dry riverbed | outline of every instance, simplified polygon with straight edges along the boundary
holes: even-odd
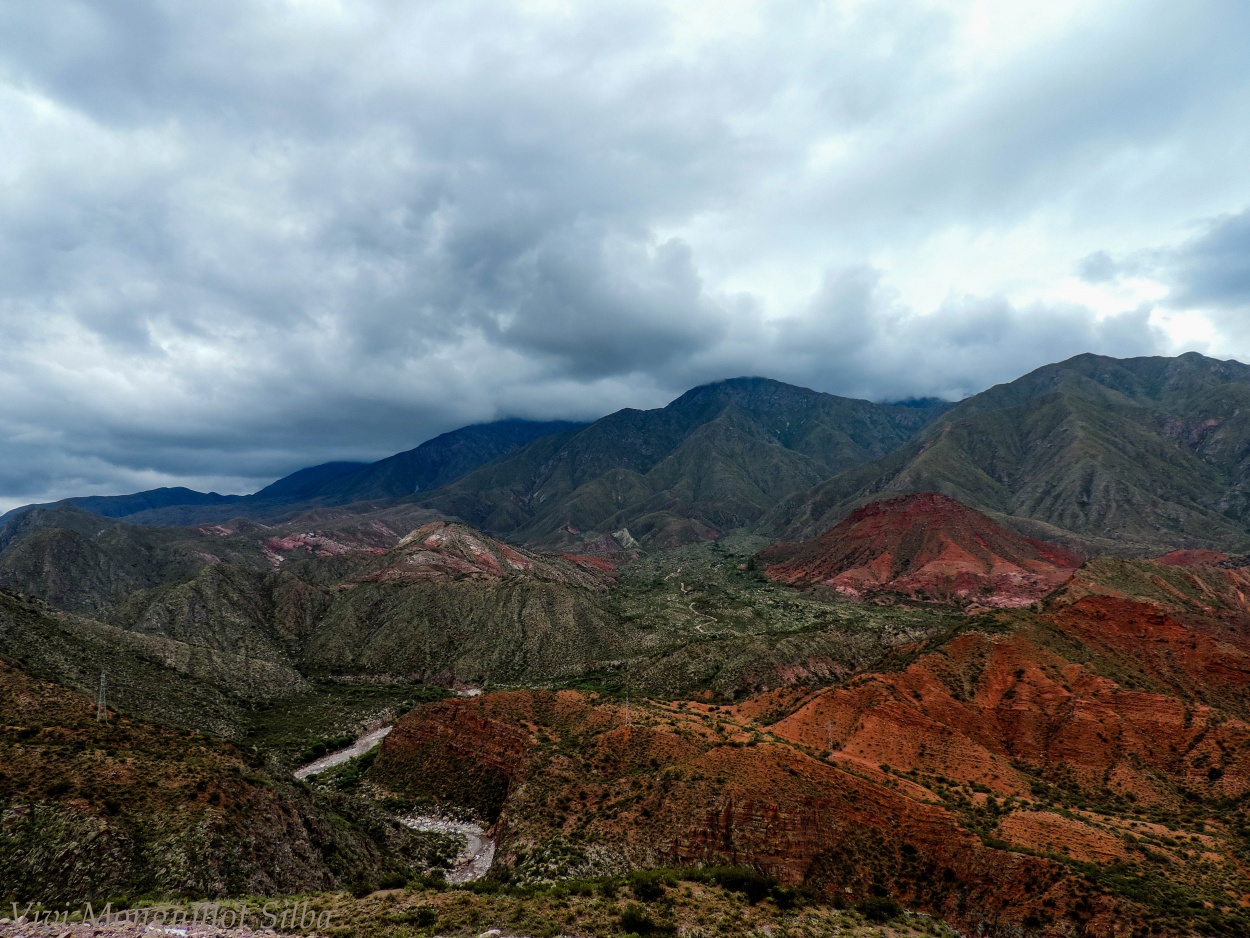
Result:
[[[483,878],[489,870],[495,854],[495,841],[489,832],[480,824],[429,814],[412,814],[396,817],[400,822],[412,829],[450,835],[464,841],[464,845],[447,875],[447,881],[454,884],[471,882]],[[296,778],[303,779],[322,773],[364,755],[380,744],[393,727],[385,726],[361,735],[351,746],[319,758],[296,769],[294,773]]]
[[[448,882],[453,884],[471,882],[483,878],[491,867],[495,852],[495,840],[485,828],[476,823],[449,819],[433,815],[410,815],[397,818],[401,823],[415,830],[436,832],[464,838],[465,844],[446,877]]]

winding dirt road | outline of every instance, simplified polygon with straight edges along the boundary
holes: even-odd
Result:
[[[392,726],[385,726],[360,736],[350,747],[329,754],[297,768],[293,773],[296,779],[303,779],[318,774],[366,753],[378,745],[391,730]]]

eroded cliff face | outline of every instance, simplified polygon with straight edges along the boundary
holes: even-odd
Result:
[[[441,806],[468,809],[481,819],[493,824],[497,821],[514,783],[523,778],[526,768],[525,754],[535,742],[527,724],[505,719],[480,708],[463,706],[459,700],[449,700],[418,708],[417,715],[402,719],[385,739],[371,778],[395,793],[419,802],[431,801]]]
[[[959,812],[919,784],[879,769],[833,760],[743,720],[732,708],[633,702],[627,718],[623,703],[572,692],[554,694],[515,692],[439,703],[415,711],[389,736],[375,765],[374,780],[403,794],[442,801],[446,806],[481,810],[480,791],[504,796],[482,814],[497,821],[502,843],[498,863],[523,875],[555,878],[609,872],[641,865],[740,864],[758,868],[789,884],[808,882],[845,899],[857,900],[883,891],[964,924],[983,923],[997,928],[1022,923],[1034,907],[1072,908],[1087,891],[1057,861],[995,849],[963,824]]]
[[[726,708],[699,703],[625,702],[572,692],[513,692],[429,705],[411,713],[389,739],[375,767],[378,780],[410,794],[456,802],[462,778],[496,778],[487,818],[499,821],[502,865],[519,875],[554,878],[623,869],[628,865],[744,864],[851,899],[884,891],[966,929],[1033,929],[1042,934],[1121,935],[1142,924],[1183,935],[1203,923],[1234,930],[1247,924],[1241,910],[1250,900],[1245,858],[1250,857],[1250,727],[1239,712],[1246,686],[1234,576],[1182,589],[1164,577],[1167,566],[1136,563],[1130,571],[1168,600],[1114,595],[1109,576],[1096,570],[1052,599],[1044,611],[1003,611],[970,618],[961,633],[915,652],[905,667],[861,674],[826,690],[781,689]],[[1189,602],[1200,593],[1211,615]]]
[[[820,537],[807,541],[774,545],[761,554],[770,578],[795,586],[824,586],[853,599],[893,596],[984,607],[1013,608],[1031,604],[1055,590],[1082,561],[1058,546],[1017,535],[981,514],[942,494],[930,492],[879,501],[862,507]]]

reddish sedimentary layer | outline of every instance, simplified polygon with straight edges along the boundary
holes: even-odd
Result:
[[[471,578],[500,579],[516,576],[601,588],[610,581],[612,565],[597,558],[568,555],[544,555],[517,548],[487,536],[465,525],[440,521],[426,524],[405,536],[392,551],[388,552],[382,565],[359,580],[364,581],[391,582]]]
[[[951,883],[959,883],[960,901],[979,920],[1007,925],[1018,917],[1010,906],[1027,894],[1061,904],[1076,901],[1062,868],[1050,860],[995,850],[961,827],[950,809],[917,796],[921,786],[894,782],[875,767],[866,772],[823,759],[768,733],[753,737],[728,707],[723,712],[725,733],[716,730],[721,712],[694,703],[684,708],[636,702],[627,721],[624,705],[578,692],[506,692],[425,706],[403,720],[385,741],[371,778],[405,796],[451,799],[498,823],[503,839],[499,862],[511,864],[550,840],[580,829],[579,839],[638,865],[742,864],[759,868],[788,883],[812,882],[849,899],[865,898],[884,885],[911,903],[957,915]]]
[[[1028,605],[1047,595],[1065,581],[1082,560],[1057,546],[1016,534],[946,496],[931,492],[884,500],[864,506],[823,535],[810,541],[775,545],[760,554],[771,579],[797,586],[825,586],[855,599],[886,595],[986,607],[1009,608]]]
[[[1187,567],[1214,565],[1228,560],[1230,556],[1221,552],[1197,549],[1185,549],[1172,551],[1157,558],[1156,562],[1170,566]]]
[[[882,890],[971,932],[1116,935],[1158,923],[1157,912],[1081,870],[1139,870],[1233,908],[1250,904],[1238,805],[1250,796],[1250,634],[1243,571],[1118,561],[1091,563],[1041,611],[995,611],[969,621],[969,629],[918,653],[901,669],[864,674],[825,690],[781,689],[726,708],[695,701],[672,704],[634,701],[628,724],[623,703],[576,692],[512,692],[430,705],[412,712],[389,738],[377,763],[378,779],[410,795],[427,794],[455,802],[471,778],[477,812],[500,820],[502,864],[521,863],[554,841],[585,843],[635,864],[740,863],[853,900]],[[1172,920],[1163,929],[1185,934],[1190,925]]]

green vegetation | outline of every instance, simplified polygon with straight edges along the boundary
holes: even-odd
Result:
[[[0,659],[0,899],[72,903],[114,897],[174,896],[208,898],[254,892],[280,893],[329,888],[360,871],[383,872],[408,868],[403,858],[343,816],[346,805],[321,800],[293,782],[258,750],[241,748],[205,735],[155,727],[115,715],[107,722],[97,722],[91,698],[39,681]]]
[[[344,892],[316,892],[277,899],[272,906],[280,912],[297,901],[318,918],[328,912],[330,925],[322,932],[336,938],[474,938],[489,929],[544,938],[575,934],[589,938],[681,934],[696,938],[745,938],[767,934],[779,936],[840,935],[849,938],[957,938],[953,930],[927,915],[904,912],[884,925],[856,911],[817,902],[789,908],[766,901],[751,906],[740,895],[701,882],[684,882],[661,902],[644,905],[624,895],[607,895],[599,882],[587,882],[580,888],[555,887],[524,892],[450,887],[416,881],[380,894],[355,889]],[[221,909],[238,912],[246,902],[253,917],[266,899],[251,897],[221,904]],[[148,904],[114,900],[113,909]],[[70,916],[70,925],[79,919],[77,912]],[[189,903],[174,906],[190,911]]]
[[[898,917],[902,910],[899,904],[894,900],[888,897],[869,897],[856,904],[856,909],[870,922],[885,922],[890,921]]]
[[[248,743],[275,754],[284,762],[294,767],[350,745],[365,726],[390,722],[419,703],[440,699],[448,695],[446,689],[404,681],[337,681],[321,679],[310,683],[305,690],[287,697],[273,698],[260,702],[244,716],[246,728],[244,738]]]
[[[885,494],[937,490],[1034,536],[1065,539],[1091,550],[1130,553],[1201,547],[1243,552],[1250,548],[1250,498],[1243,461],[1250,435],[1250,367],[1190,353],[1176,358],[1112,359],[1088,354],[1051,365],[967,399],[948,411],[916,439],[879,461],[851,469],[780,505],[756,529],[764,533],[792,538],[822,533],[857,505]]]
[[[859,604],[807,594],[769,582],[752,560],[765,541],[751,536],[733,536],[714,543],[701,543],[647,554],[621,567],[618,581],[607,600],[616,618],[643,636],[637,657],[582,683],[584,687],[618,693],[627,688],[658,697],[683,697],[710,690],[717,699],[728,700],[789,682],[823,687],[883,659],[894,649],[910,646],[955,627],[961,620],[945,611]]]
[[[626,410],[604,417],[572,436],[538,441],[427,496],[414,496],[416,503],[517,541],[555,546],[570,543],[569,528],[588,534],[606,535],[624,528],[648,546],[671,546],[750,526],[781,500],[843,470],[867,463],[898,448],[950,405],[934,401],[915,407],[883,405],[837,397],[760,378],[741,378],[695,388],[661,410]]]

